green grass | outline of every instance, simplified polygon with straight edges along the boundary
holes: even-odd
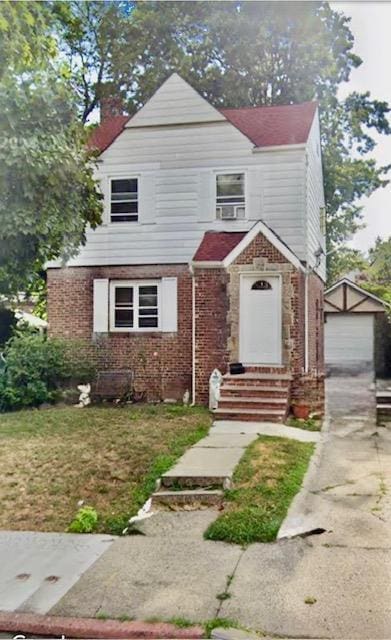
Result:
[[[234,487],[225,493],[225,511],[208,528],[204,535],[207,539],[224,541],[244,545],[256,542],[269,542],[275,539],[292,500],[300,488],[314,448],[313,443],[305,443],[283,438],[261,436],[247,449],[234,474]]]
[[[126,526],[130,516],[134,515],[153,491],[156,479],[171,467],[186,450],[206,434],[212,421],[207,409],[168,405],[129,405],[124,407],[101,406],[84,409],[70,408],[22,411],[2,415],[0,421],[0,528],[15,530],[65,531],[77,513],[79,500],[98,512],[96,531],[120,534]]]
[[[299,419],[294,417],[290,417],[286,422],[287,426],[290,426],[306,430],[313,431],[320,431],[322,427],[322,421],[318,418],[308,418],[307,420]]]

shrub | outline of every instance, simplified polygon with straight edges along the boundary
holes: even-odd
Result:
[[[73,381],[77,384],[91,380],[94,376],[94,369],[89,358],[83,352],[82,345],[76,342],[52,338],[48,338],[30,330],[16,331],[15,335],[8,341],[4,350],[0,371],[0,411],[13,410],[53,402],[61,396],[61,390]]]
[[[98,516],[97,511],[92,507],[86,506],[80,508],[77,512],[75,517],[68,528],[68,531],[72,533],[90,533],[94,531],[96,527],[98,520]]]
[[[0,346],[4,346],[4,344],[10,339],[13,330],[16,325],[16,318],[14,312],[0,304]]]

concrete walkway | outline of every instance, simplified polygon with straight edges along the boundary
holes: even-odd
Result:
[[[231,480],[235,468],[243,454],[246,447],[261,435],[276,436],[294,439],[304,442],[317,442],[320,436],[319,432],[313,432],[274,423],[263,422],[265,423],[238,421],[215,421],[208,435],[193,446],[182,456],[174,467],[164,474],[165,478],[192,477],[224,477]]]

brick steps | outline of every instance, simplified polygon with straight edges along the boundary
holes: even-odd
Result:
[[[225,374],[223,377],[224,381],[239,383],[247,383],[248,381],[261,384],[265,381],[287,381],[292,379],[291,374],[287,373],[264,373],[263,371],[258,373],[256,372],[252,372],[241,374]]]
[[[285,419],[286,411],[277,409],[248,409],[236,408],[231,409],[217,408],[213,413],[218,419],[227,420],[235,420],[252,421],[265,422],[263,421],[281,422]]]
[[[249,397],[258,397],[260,392],[266,392],[268,397],[281,397],[285,398],[289,391],[289,386],[273,385],[268,386],[262,385],[244,385],[224,385],[221,389],[221,398],[235,397],[244,394]]]
[[[261,397],[257,395],[250,397],[245,397],[241,395],[236,397],[232,397],[220,396],[219,408],[224,409],[230,408],[241,409],[280,409],[284,410],[286,403],[286,398]]]
[[[223,378],[223,383],[220,390],[220,397],[217,408],[214,412],[215,418],[228,420],[261,421],[283,422],[288,412],[289,397],[291,374],[283,367],[258,367],[254,366],[249,368],[242,374],[226,374]]]

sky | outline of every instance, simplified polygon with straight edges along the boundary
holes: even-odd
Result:
[[[342,86],[341,95],[343,97],[352,91],[364,92],[369,90],[373,98],[388,101],[391,105],[391,0],[382,2],[370,1],[330,2],[331,7],[351,17],[350,27],[355,39],[354,52],[362,58],[363,62],[359,68],[353,71],[349,82]],[[377,235],[386,238],[391,237],[391,184],[385,188],[378,190],[369,197],[361,200],[366,228],[358,232],[349,244],[353,247],[365,251],[372,245]],[[391,164],[391,136],[377,136],[378,144],[372,155],[381,164]]]

